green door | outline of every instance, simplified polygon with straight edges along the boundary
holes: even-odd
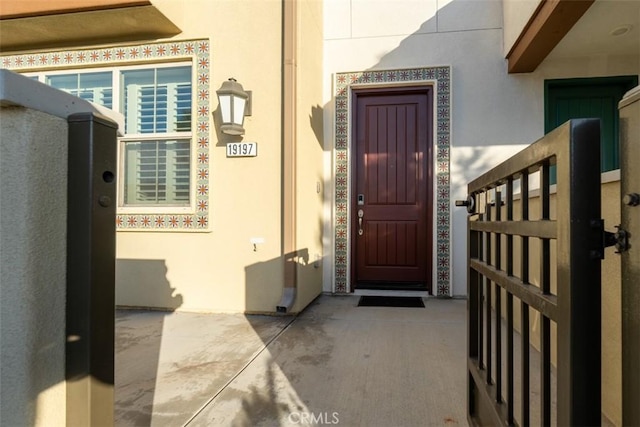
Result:
[[[638,84],[638,76],[624,76],[622,77],[592,78],[554,80],[545,80],[545,133],[549,132],[570,119],[579,118],[601,118],[601,172],[619,169],[618,112],[618,103],[626,92]],[[551,176],[554,183],[556,176]]]

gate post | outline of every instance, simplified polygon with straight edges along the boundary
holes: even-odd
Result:
[[[115,260],[116,166],[117,124],[91,113],[79,113],[69,116],[67,250],[66,365],[67,393],[67,426],[108,426],[114,424],[114,360],[115,328]]]
[[[601,218],[600,147],[600,120],[572,120],[568,145],[557,153],[558,163],[568,167],[558,167],[557,180],[558,211],[557,216],[558,231],[557,248],[558,320],[557,395],[564,398],[563,404],[558,404],[557,422],[559,426],[577,426],[600,425],[601,413],[601,254],[594,252],[599,238],[602,242],[601,230],[594,228],[593,221]]]

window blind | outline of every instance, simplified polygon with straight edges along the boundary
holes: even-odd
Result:
[[[156,204],[179,205],[189,204],[190,188],[190,140],[174,140],[172,141],[151,141],[127,142],[125,146],[127,168],[125,172],[125,204],[134,205],[152,205]]]
[[[125,85],[124,110],[127,134],[145,133],[191,132],[192,87],[191,82],[190,67],[178,67],[174,68],[127,71],[123,73],[124,87]]]
[[[168,68],[133,70],[123,72],[123,81],[125,124],[127,134],[142,134],[151,136],[153,140],[133,141],[125,141],[125,205],[165,205],[184,206],[190,204],[191,141],[191,120],[192,98],[191,67],[172,67]],[[184,133],[185,137],[176,139],[175,133]]]

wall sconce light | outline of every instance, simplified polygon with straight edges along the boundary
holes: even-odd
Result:
[[[245,131],[243,127],[243,123],[245,115],[250,115],[250,98],[251,92],[244,91],[243,87],[233,77],[224,82],[220,88],[216,91],[219,101],[222,118],[222,122],[220,129],[223,133],[231,135],[243,135]]]

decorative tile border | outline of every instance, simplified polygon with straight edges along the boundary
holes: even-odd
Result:
[[[2,56],[0,67],[19,72],[44,71],[55,69],[74,69],[101,66],[115,66],[172,61],[183,59],[192,61],[196,78],[192,85],[194,89],[194,128],[192,132],[193,146],[196,151],[193,165],[196,169],[194,186],[195,196],[194,212],[185,214],[157,214],[153,213],[127,214],[117,214],[116,221],[118,230],[135,230],[139,231],[154,230],[207,231],[209,226],[209,182],[210,176],[209,155],[211,118],[210,103],[210,44],[208,39],[180,41],[77,50],[44,52]]]
[[[335,234],[334,293],[349,293],[349,243],[348,218],[350,171],[350,90],[352,86],[383,85],[391,87],[395,84],[403,84],[433,82],[435,89],[436,110],[435,139],[435,151],[436,155],[434,175],[437,181],[434,205],[436,212],[436,226],[434,250],[436,254],[436,285],[433,291],[438,296],[450,296],[450,246],[450,141],[451,69],[447,66],[438,67],[339,73],[335,77],[335,129],[334,170],[335,188],[334,225]]]

